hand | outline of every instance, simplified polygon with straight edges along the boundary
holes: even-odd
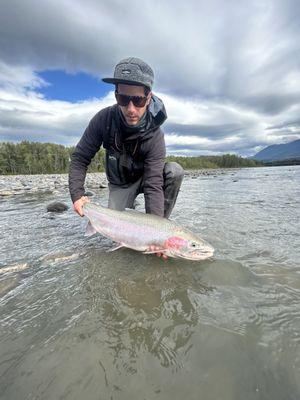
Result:
[[[83,211],[83,205],[91,200],[86,196],[82,196],[82,197],[74,202],[73,206],[74,210],[78,215],[82,217],[84,216]]]
[[[152,245],[150,246],[149,247],[149,251],[154,251],[162,249],[158,246]],[[157,256],[163,258],[165,260],[169,259],[167,258],[169,257],[162,253],[157,252],[159,253],[155,253],[156,255]]]

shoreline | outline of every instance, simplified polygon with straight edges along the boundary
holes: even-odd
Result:
[[[37,175],[0,175],[0,198],[18,195],[29,194],[38,194],[42,193],[53,194],[59,194],[69,190],[68,178],[68,174],[41,174]],[[106,188],[108,185],[105,173],[100,172],[100,173],[87,173],[85,184],[86,190],[92,190]]]
[[[47,193],[48,194],[59,194],[69,190],[68,177],[68,173],[63,174],[47,174],[25,175],[0,175],[0,198],[3,198],[17,195]],[[90,191],[102,189],[108,187],[108,183],[105,172],[93,172],[88,174],[87,172],[85,184],[86,191]],[[213,177],[229,173],[236,172],[241,168],[218,168],[216,169],[199,169],[185,170],[185,176],[194,179],[203,176],[208,176]]]

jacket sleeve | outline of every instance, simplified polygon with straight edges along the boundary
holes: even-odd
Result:
[[[152,139],[149,144],[149,149],[145,156],[144,165],[144,192],[146,213],[154,214],[163,217],[164,215],[164,203],[163,180],[163,174],[166,152],[164,137],[163,132],[159,129]]]
[[[71,157],[69,172],[69,189],[72,201],[74,202],[85,194],[84,185],[88,166],[94,156],[101,147],[103,140],[103,129],[104,125],[102,122],[102,112],[98,112],[90,121],[75,149]]]

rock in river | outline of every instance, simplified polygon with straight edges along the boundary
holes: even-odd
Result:
[[[47,212],[62,212],[68,210],[69,207],[64,203],[60,202],[53,202],[47,205]]]

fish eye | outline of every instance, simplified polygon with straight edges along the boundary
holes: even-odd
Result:
[[[196,247],[196,243],[192,242],[194,243],[191,243],[192,248],[193,247]]]

